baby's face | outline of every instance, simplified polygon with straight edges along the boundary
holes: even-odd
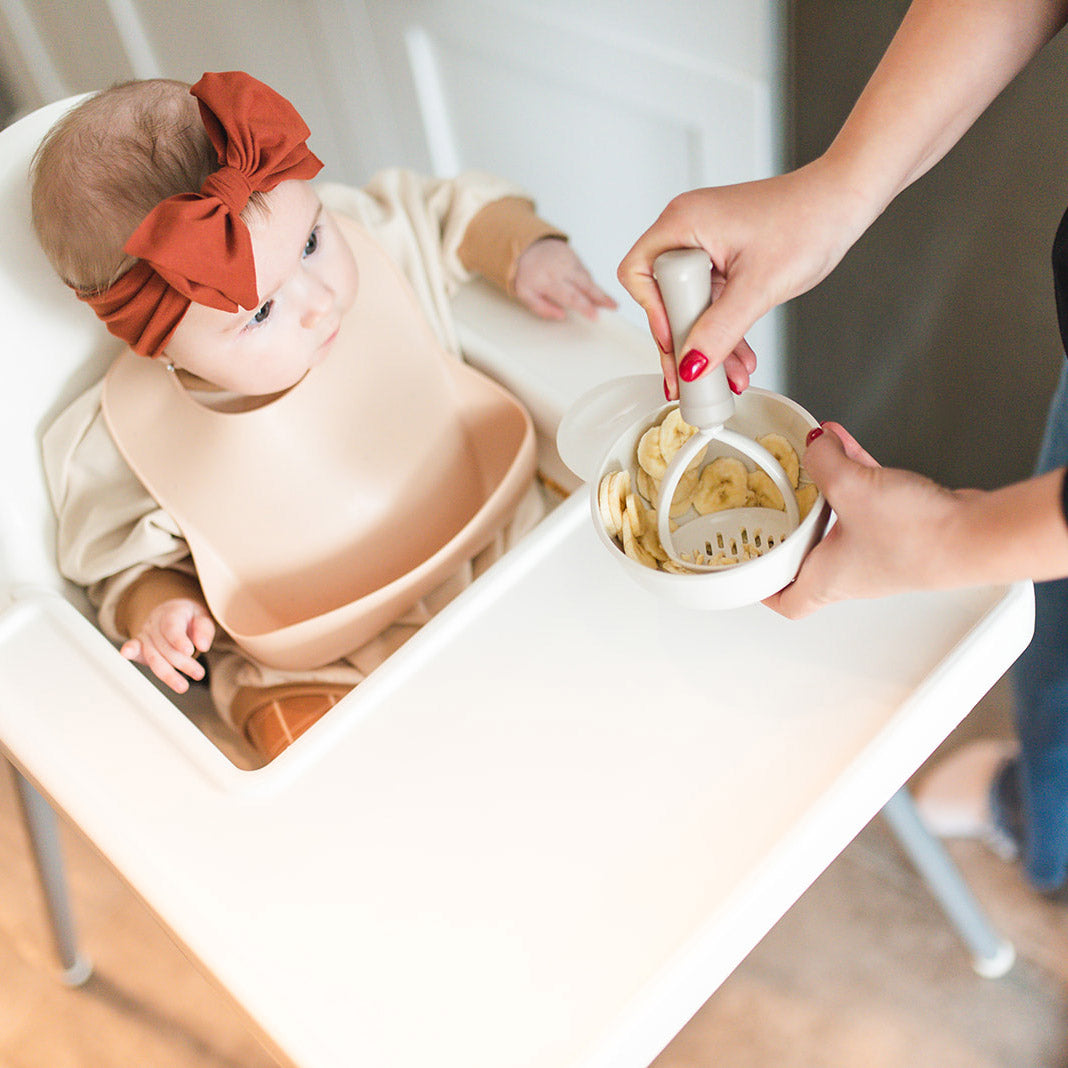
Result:
[[[358,285],[357,267],[348,245],[307,181],[286,181],[266,195],[266,211],[250,213],[249,222],[260,299],[258,308],[230,313],[192,303],[160,357],[222,388],[249,396],[263,396],[291,387],[327,356],[345,312],[353,305]]]

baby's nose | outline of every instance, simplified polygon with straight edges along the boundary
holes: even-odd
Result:
[[[332,294],[327,286],[317,284],[310,287],[307,296],[301,320],[302,326],[307,327],[312,327],[332,310],[333,302]]]

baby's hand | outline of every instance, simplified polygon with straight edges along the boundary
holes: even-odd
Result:
[[[616,302],[597,286],[569,243],[559,238],[548,237],[536,241],[523,252],[518,261],[515,279],[515,291],[517,299],[534,313],[544,318],[558,320],[564,319],[568,310],[576,310],[588,318],[595,318],[598,308],[616,308]]]
[[[178,598],[163,602],[154,609],[145,620],[139,634],[127,641],[120,649],[121,654],[129,660],[146,665],[159,679],[178,693],[186,693],[189,685],[184,675],[198,681],[204,677],[204,668],[194,657],[197,652],[206,652],[211,646],[215,633],[215,623],[207,609],[198,601],[187,598]]]

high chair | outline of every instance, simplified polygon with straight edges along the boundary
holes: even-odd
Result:
[[[880,809],[939,897],[985,974],[1001,974],[1012,960],[941,849],[916,821],[904,783],[1019,654],[1031,635],[1033,606],[1030,583],[838,605],[796,624],[757,606],[721,614],[675,611],[623,579],[594,536],[585,493],[573,493],[541,525],[279,758],[259,770],[240,767],[102,637],[54,566],[54,525],[40,470],[39,435],[68,400],[101,375],[115,347],[88,310],[63,290],[38,249],[28,224],[27,163],[42,135],[70,101],[49,105],[0,134],[0,313],[8,371],[3,429],[7,474],[0,512],[0,747],[16,771],[68,982],[89,974],[73,935],[49,804],[73,821],[219,986],[231,994],[282,1061],[306,1068],[361,1064],[393,1068],[638,1068],[648,1063],[851,839]],[[525,400],[538,426],[543,470],[567,481],[552,443],[562,412],[593,383],[656,366],[647,337],[615,315],[561,325],[538,321],[479,283],[456,298],[466,355]]]

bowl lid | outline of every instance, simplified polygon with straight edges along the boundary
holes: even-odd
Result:
[[[625,430],[642,415],[653,413],[665,405],[662,375],[653,373],[625,376],[602,383],[583,394],[564,415],[557,432],[557,449],[562,460],[577,477],[587,483],[597,475],[602,459]]]

